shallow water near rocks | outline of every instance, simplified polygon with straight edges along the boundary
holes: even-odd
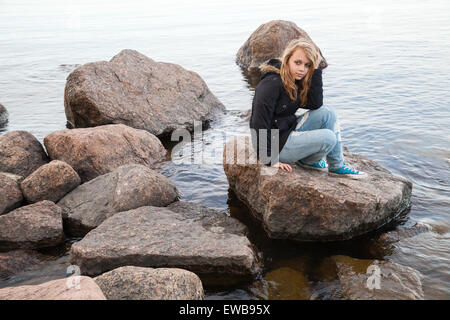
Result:
[[[227,288],[206,288],[206,299],[331,299],[340,297],[339,286],[331,268],[322,263],[327,257],[340,254],[362,259],[385,259],[413,268],[425,275],[422,282],[425,299],[450,299],[450,255],[450,138],[450,41],[449,2],[445,0],[427,1],[383,1],[368,5],[355,0],[343,4],[330,1],[301,4],[297,1],[283,1],[277,5],[255,1],[199,2],[180,3],[171,0],[147,2],[132,0],[125,5],[108,1],[15,1],[0,1],[0,101],[9,111],[9,123],[0,130],[0,134],[15,130],[27,130],[40,140],[53,131],[66,128],[63,100],[65,80],[69,73],[78,66],[92,61],[109,60],[122,49],[134,49],[155,60],[176,63],[199,74],[226,107],[229,112],[203,132],[203,142],[198,140],[187,144],[169,160],[158,165],[158,170],[176,184],[182,195],[182,200],[191,201],[226,211],[248,225],[251,230],[251,239],[259,249],[265,266],[264,274],[253,283]],[[235,54],[253,31],[263,23],[277,19],[292,21],[305,30],[320,47],[329,64],[323,75],[325,104],[335,108],[340,118],[344,143],[351,151],[371,158],[395,174],[410,180],[414,183],[411,209],[398,223],[360,239],[337,243],[308,243],[298,244],[267,239],[261,227],[249,217],[247,210],[229,188],[222,166],[222,152],[225,142],[237,135],[248,134],[248,124],[242,116],[251,106],[254,87],[235,63]],[[66,274],[67,254],[57,250],[47,254],[53,258],[33,272],[0,280],[0,287]],[[405,238],[391,245],[379,247],[374,238],[386,231],[410,228],[417,223],[429,226],[431,231]]]

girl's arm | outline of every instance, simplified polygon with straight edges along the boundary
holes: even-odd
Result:
[[[323,91],[322,74],[322,70],[320,69],[315,69],[312,76],[311,83],[307,96],[307,102],[305,106],[302,108],[308,109],[312,109],[312,110],[320,108],[323,104]]]
[[[258,147],[259,147],[259,130],[267,130],[267,140],[265,144],[267,149],[260,151],[264,154],[267,150],[267,156],[271,159],[271,140],[272,132],[271,130],[273,118],[275,112],[276,104],[280,94],[280,82],[277,78],[267,78],[258,84],[253,100],[251,121],[250,122],[250,127],[256,130]],[[257,148],[257,155],[259,160],[259,148]],[[262,162],[266,165],[271,165],[271,161],[266,163]]]

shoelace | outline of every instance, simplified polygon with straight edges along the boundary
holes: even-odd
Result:
[[[320,160],[322,161],[319,161],[318,165],[322,168],[326,168],[326,162],[324,160]]]
[[[344,167],[343,169],[345,173],[354,174],[358,174],[359,172],[359,171],[351,167],[344,163]]]

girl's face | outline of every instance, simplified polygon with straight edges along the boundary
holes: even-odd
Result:
[[[289,69],[290,73],[295,79],[296,80],[301,80],[307,73],[309,69],[312,65],[312,63],[307,57],[303,49],[299,48],[295,50],[293,54],[290,58],[288,62]]]

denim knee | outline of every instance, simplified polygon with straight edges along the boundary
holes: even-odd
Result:
[[[318,113],[317,114],[319,117],[327,122],[335,122],[337,119],[337,115],[333,107],[327,106],[322,106],[318,109],[316,109],[310,112]]]
[[[325,107],[327,108],[329,113],[329,117],[333,120],[333,122],[337,120],[337,114],[334,108],[329,106]]]
[[[322,106],[321,109],[323,108],[324,117],[325,117],[327,122],[330,123],[335,123],[337,120],[337,114],[334,109],[333,107],[327,106]]]
[[[336,144],[337,142],[336,135],[332,130],[326,129],[325,129],[323,133],[323,139],[322,144],[323,142],[323,148],[327,151],[331,151]]]

